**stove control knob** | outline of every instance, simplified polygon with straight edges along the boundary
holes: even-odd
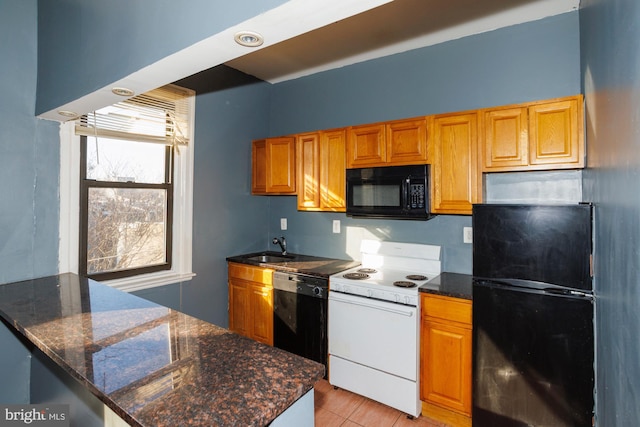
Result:
[[[369,298],[373,297],[373,291],[371,290],[367,290],[367,295]]]
[[[405,296],[405,304],[409,305],[410,303],[411,305],[411,298],[409,296]]]

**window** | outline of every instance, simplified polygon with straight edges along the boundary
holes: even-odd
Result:
[[[80,273],[97,280],[117,278],[170,269],[171,265],[173,193],[172,172],[173,148],[165,145],[115,139],[81,136],[80,214]]]
[[[191,236],[193,141],[192,137],[194,96],[192,91],[169,85],[83,116],[75,125],[65,124],[61,131],[61,175],[60,270],[79,273],[124,290],[134,290],[183,281],[191,278]]]

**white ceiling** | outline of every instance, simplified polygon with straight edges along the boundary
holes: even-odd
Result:
[[[395,0],[377,7],[261,49],[227,62],[228,66],[272,83],[276,83],[347,65],[439,43],[512,25],[532,21],[578,9],[580,0]],[[288,25],[283,20],[275,25]]]

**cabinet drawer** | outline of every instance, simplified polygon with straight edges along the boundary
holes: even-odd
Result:
[[[472,305],[471,301],[455,298],[446,297],[434,295],[424,295],[423,293],[421,302],[422,304],[422,315],[428,317],[437,318],[449,321],[458,322],[471,326],[472,322]]]
[[[273,270],[270,269],[243,264],[233,263],[228,263],[228,276],[249,281],[256,282],[271,286],[272,282]]]

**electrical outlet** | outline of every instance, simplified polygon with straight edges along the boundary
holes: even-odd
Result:
[[[333,220],[333,224],[332,227],[333,233],[338,234],[342,231],[341,230],[340,220]]]
[[[287,230],[287,218],[281,218],[280,221],[280,226],[281,230]]]
[[[472,243],[473,241],[473,236],[472,227],[464,227],[463,230],[463,243]]]

